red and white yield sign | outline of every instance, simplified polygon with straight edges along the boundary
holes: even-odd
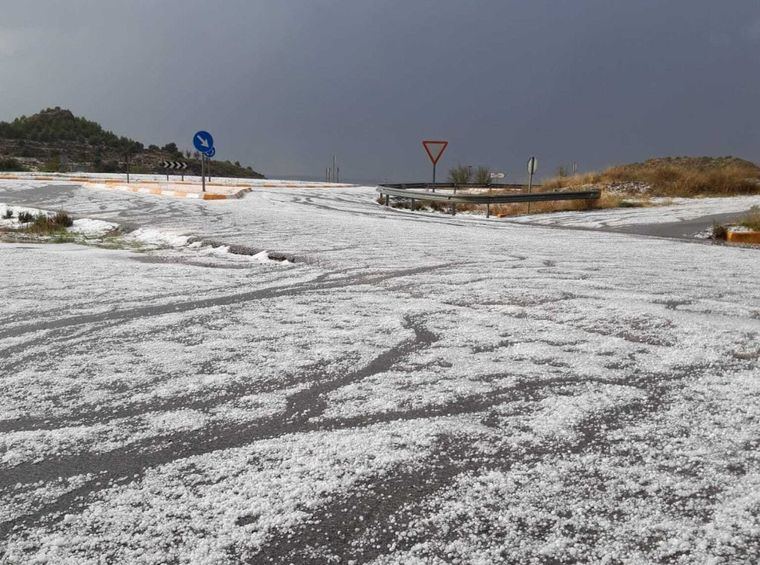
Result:
[[[424,140],[422,143],[433,165],[436,165],[439,160],[447,147],[449,141],[431,140]]]

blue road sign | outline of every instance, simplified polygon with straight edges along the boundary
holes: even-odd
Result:
[[[215,152],[215,147],[213,147],[207,152],[206,153],[207,157],[212,158],[215,156],[216,150]]]
[[[200,152],[207,155],[214,147],[214,143],[213,138],[210,133],[202,130],[195,133],[193,139],[193,143],[195,148]]]

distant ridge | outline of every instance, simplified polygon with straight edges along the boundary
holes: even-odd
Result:
[[[25,170],[55,172],[123,172],[128,154],[130,161],[130,170],[135,173],[164,173],[160,165],[162,161],[184,161],[188,163],[187,174],[200,174],[201,166],[199,156],[194,152],[184,152],[179,150],[174,142],[160,147],[151,144],[146,148],[142,143],[106,130],[98,123],[75,115],[69,110],[56,107],[46,109],[36,114],[17,118],[10,122],[0,122],[0,170]],[[212,160],[212,175],[231,177],[264,178],[262,174],[237,162]]]

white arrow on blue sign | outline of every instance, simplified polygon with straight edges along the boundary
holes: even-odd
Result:
[[[214,146],[214,141],[212,136],[209,132],[201,130],[196,133],[193,138],[193,143],[195,148],[200,152],[207,155],[213,150]]]

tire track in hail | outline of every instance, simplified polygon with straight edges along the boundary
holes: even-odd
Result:
[[[0,472],[0,484],[26,484],[92,473],[96,477],[84,485],[59,497],[55,502],[44,505],[35,511],[0,524],[0,539],[13,532],[31,527],[53,514],[64,511],[72,513],[85,507],[89,495],[110,485],[131,482],[144,475],[146,470],[184,458],[244,446],[257,441],[287,434],[314,431],[307,424],[310,419],[319,416],[326,407],[323,396],[348,384],[359,381],[388,369],[411,354],[427,347],[439,338],[426,329],[420,321],[407,315],[404,326],[415,334],[380,354],[363,367],[338,377],[319,381],[312,387],[294,394],[288,399],[285,413],[277,417],[240,426],[214,425],[186,433],[154,438],[146,442],[101,454],[86,453],[76,457],[60,458],[49,458],[39,464],[23,464]]]

